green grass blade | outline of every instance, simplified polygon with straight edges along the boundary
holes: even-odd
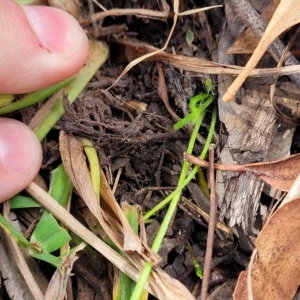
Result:
[[[66,87],[73,79],[73,77],[68,79],[50,87],[22,96],[20,99],[9,104],[4,106],[1,105],[0,110],[0,115],[1,115],[13,112],[29,106],[37,103],[44,100],[58,91],[62,88]]]
[[[98,157],[96,149],[95,149],[93,144],[90,140],[86,138],[82,138],[82,140],[84,147],[84,151],[87,157],[89,165],[91,179],[93,186],[95,192],[99,199],[100,199],[100,185],[101,187],[100,180],[100,166]]]
[[[30,247],[30,242],[11,224],[8,220],[7,221],[1,213],[0,216],[0,225],[6,233],[13,237],[18,243],[22,248],[27,249]]]
[[[113,290],[113,300],[126,300],[130,299],[131,296],[136,285],[136,282],[122,272],[120,272],[119,279]],[[136,207],[127,205],[123,211],[126,218],[134,231],[134,232],[138,234],[139,219],[139,215]],[[141,298],[139,299],[144,299],[146,300],[148,297],[148,292],[144,291]]]
[[[41,207],[41,205],[32,198],[30,197],[18,195],[11,198],[9,204],[10,202],[10,209],[17,209],[26,208]]]
[[[33,257],[46,262],[52,265],[58,269],[62,268],[61,267],[62,258],[61,257],[57,257],[51,254],[47,253],[36,253],[32,252],[29,254]]]
[[[58,249],[65,244],[71,240],[71,238],[65,229],[61,228],[58,223],[56,219],[54,218],[52,214],[45,212],[36,227],[31,236],[30,241],[31,246],[30,249],[29,254],[36,253],[50,253]]]
[[[72,183],[65,171],[63,164],[60,164],[56,169],[51,172],[50,177],[51,175],[50,180],[49,193],[60,205],[65,206],[72,192]]]

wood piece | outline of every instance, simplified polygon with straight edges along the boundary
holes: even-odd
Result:
[[[249,232],[252,227],[260,199],[260,196],[264,183],[254,175],[247,173],[235,176],[230,174],[227,178],[227,188],[224,196],[224,200],[221,206],[220,211],[221,218],[225,216],[229,211],[229,226],[234,226],[236,223],[241,224],[245,232]],[[240,152],[234,154],[236,160],[239,162],[247,160],[252,161],[261,161],[265,160],[271,142],[277,126],[276,121],[276,116],[269,100],[263,99],[255,114],[253,116],[253,121],[242,141]]]

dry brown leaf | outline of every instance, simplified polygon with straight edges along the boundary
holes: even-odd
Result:
[[[65,169],[74,186],[92,213],[97,219],[107,234],[118,247],[123,251],[135,251],[140,254],[147,253],[147,258],[154,264],[158,263],[159,257],[149,249],[145,250],[138,236],[134,233],[116,201],[113,194],[110,189],[102,170],[101,171],[101,195],[104,200],[100,207],[99,201],[94,191],[89,172],[83,152],[83,144],[77,139],[72,137],[68,138],[64,132],[61,132],[60,137],[60,151]],[[102,209],[106,210],[104,213]]]
[[[296,179],[300,172],[300,154],[296,154],[283,159],[270,162],[255,163],[249,164],[238,165],[228,164],[215,164],[215,169],[223,171],[240,172],[249,172],[257,176],[261,179],[275,188],[284,191],[288,191]],[[189,154],[185,153],[184,157],[188,162],[207,168],[209,167],[209,163],[196,157]]]
[[[68,280],[69,280],[71,275],[72,275],[72,271],[73,265],[78,258],[77,253],[78,252],[82,250],[85,246],[86,244],[82,242],[83,243],[79,244],[73,252],[68,254],[67,255],[63,260],[61,266],[61,270],[57,269],[56,270],[53,275],[50,281],[45,294],[44,300],[53,300],[51,299],[61,300],[65,299]]]
[[[232,46],[228,49],[227,54],[252,54],[259,42],[259,38],[252,32],[250,28],[247,28],[235,41]],[[273,0],[263,11],[261,14],[261,18],[265,21],[266,25],[269,22],[273,15],[280,1],[281,0]]]
[[[148,57],[145,61],[161,61],[174,67],[185,71],[189,71],[202,74],[221,74],[238,75],[243,71],[243,67],[232,65],[228,65],[216,63],[196,57],[192,57],[168,53],[161,51],[152,56]],[[131,61],[144,54],[157,51],[158,49],[147,44],[133,40],[128,39],[124,40],[119,39],[114,41],[114,45],[118,48],[119,55],[125,52],[125,57],[121,57],[121,62],[127,61]],[[295,65],[291,66],[287,66],[279,68],[271,68],[253,69],[249,76],[255,77],[270,76],[276,76],[294,74],[300,72],[300,65]]]
[[[254,262],[251,269],[251,283],[252,289],[248,291],[253,295],[253,299],[262,299],[266,300],[281,299],[292,299],[300,283],[300,263],[299,246],[297,242],[300,234],[300,198],[297,198],[279,208],[271,217],[263,228],[256,241],[256,245],[258,256]],[[234,294],[234,298],[239,300],[248,299],[247,271],[243,271],[240,275]]]
[[[271,43],[282,33],[289,28],[296,24],[300,22],[300,2],[297,0],[284,0],[286,1],[281,1],[276,10],[266,29],[264,34],[261,39],[253,54],[243,70],[239,75],[234,81],[223,96],[223,101],[231,101],[243,83],[257,64]]]
[[[107,234],[116,245],[126,254],[129,261],[141,272],[146,260],[150,262],[155,266],[149,278],[149,284],[155,291],[160,299],[194,299],[187,289],[178,281],[172,278],[163,271],[155,267],[160,260],[159,256],[155,253],[134,233],[115,199],[102,170],[101,170],[101,207],[92,185],[90,175],[88,170],[83,152],[83,145],[79,140],[73,137],[69,137],[62,131],[59,139],[62,159],[66,172],[70,178],[75,188],[93,214],[97,219]]]

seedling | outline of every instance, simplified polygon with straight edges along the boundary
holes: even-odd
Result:
[[[182,119],[175,124],[174,127],[175,130],[179,130],[190,122],[193,125],[195,125],[201,113],[205,111],[205,110],[212,102],[214,98],[215,94],[214,87],[211,80],[206,78],[205,82],[204,86],[205,86],[206,93],[202,93],[191,98],[189,105],[190,114],[187,115]]]

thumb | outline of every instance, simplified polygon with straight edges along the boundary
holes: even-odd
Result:
[[[26,93],[46,87],[68,78],[75,74],[84,64],[88,55],[88,40],[83,30],[74,18],[65,12],[51,7],[37,6],[23,6],[18,4],[11,0],[0,0],[0,45],[6,45],[0,48],[0,93]]]
[[[32,131],[24,124],[16,120],[5,118],[1,118],[0,121],[0,202],[4,201],[21,191],[34,179],[39,170],[42,159],[42,151],[40,143]]]

